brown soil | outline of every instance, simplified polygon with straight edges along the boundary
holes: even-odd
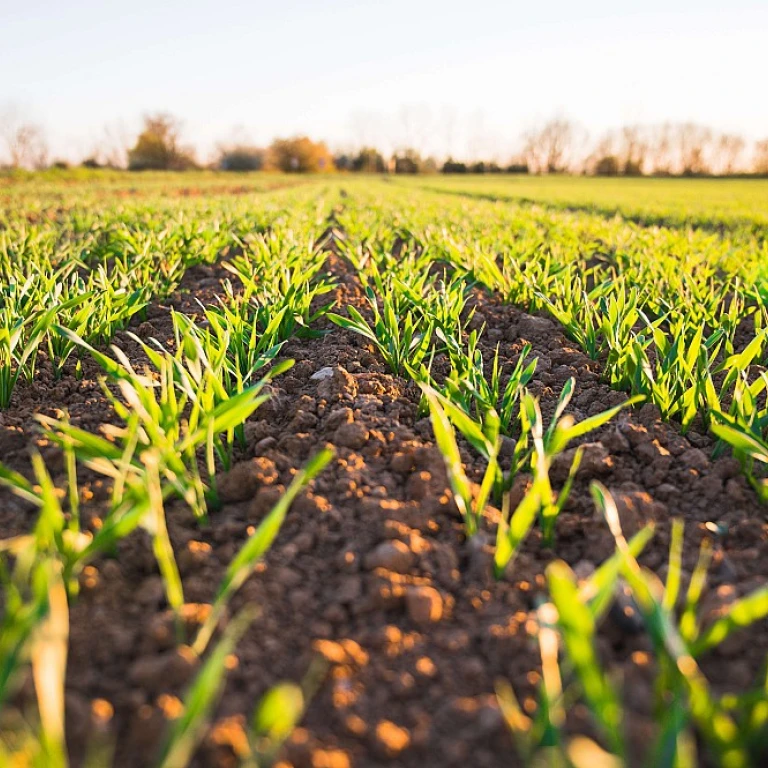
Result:
[[[202,528],[180,503],[170,503],[167,514],[189,604],[210,602],[224,570],[253,526],[269,509],[297,468],[322,445],[335,445],[337,458],[294,504],[273,549],[233,601],[232,611],[254,602],[261,613],[240,644],[212,729],[195,758],[200,766],[232,766],[244,723],[265,690],[282,679],[301,680],[318,654],[329,660],[327,673],[301,724],[283,749],[283,765],[318,768],[395,766],[510,766],[519,760],[494,698],[494,680],[508,678],[523,703],[535,693],[541,659],[530,631],[543,590],[545,565],[558,556],[584,574],[613,553],[613,541],[589,498],[588,483],[597,477],[617,495],[628,534],[653,520],[658,530],[641,561],[663,575],[673,515],[686,520],[685,571],[691,573],[708,520],[728,525],[728,535],[719,542],[705,600],[707,614],[765,581],[768,571],[765,512],[730,457],[711,461],[712,440],[697,433],[683,437],[648,406],[623,414],[593,436],[569,504],[558,522],[555,550],[544,549],[535,530],[504,580],[491,579],[489,538],[466,542],[428,419],[417,416],[418,393],[411,384],[388,373],[366,341],[336,328],[321,340],[292,340],[284,350],[297,364],[275,382],[274,397],[247,423],[248,448],[220,482],[224,504]],[[175,647],[162,585],[147,536],[139,532],[121,544],[116,558],[101,560],[83,576],[81,596],[73,605],[67,688],[68,741],[76,765],[96,726],[93,700],[106,699],[115,710],[108,727],[118,766],[150,766],[175,705],[195,671],[188,653]],[[503,359],[514,361],[527,340],[540,360],[532,389],[549,413],[565,380],[574,375],[578,384],[571,411],[580,419],[626,399],[600,382],[598,367],[566,340],[554,323],[477,296],[476,324],[486,321],[485,352],[499,345]],[[0,461],[29,474],[29,449],[37,441],[32,415],[67,409],[74,423],[92,430],[114,417],[98,386],[99,368],[86,360],[82,381],[70,375],[55,383],[43,363],[36,381],[17,390],[13,408],[0,415]],[[647,661],[650,643],[638,622],[619,608],[611,611],[600,633],[602,659],[623,675],[628,734],[639,755],[651,740],[653,667]],[[765,622],[735,636],[702,662],[715,691],[743,691],[755,682],[768,650]],[[219,287],[220,267],[197,267],[167,305],[194,313],[194,298],[210,302]],[[30,528],[35,515],[30,506],[1,491],[0,520],[5,536]],[[361,304],[359,285],[344,263],[330,254],[329,267],[339,278],[339,302]],[[168,307],[154,306],[138,333],[170,342]],[[82,472],[94,515],[106,493],[97,479]],[[574,708],[568,727],[592,733],[584,711]],[[61,464],[52,448],[43,449],[56,480],[65,483]],[[325,366],[334,366],[334,377],[318,383],[310,376]],[[121,334],[115,342],[137,359],[137,346]],[[464,459],[478,478],[483,467],[466,448]],[[565,462],[553,474],[562,482]]]

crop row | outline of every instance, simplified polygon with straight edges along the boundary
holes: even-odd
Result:
[[[404,206],[398,192],[378,197],[380,204],[359,201],[360,209],[348,209],[341,219],[347,233],[346,252],[359,265],[373,254],[387,254],[398,243],[397,266],[387,265],[415,282],[424,265],[437,261],[466,275],[465,283],[481,287],[507,302],[534,312],[548,312],[590,358],[601,362],[606,382],[656,405],[664,419],[678,421],[684,434],[693,426],[710,430],[733,449],[758,494],[768,500],[768,488],[759,467],[768,464],[768,409],[766,405],[768,340],[768,244],[752,239],[746,243],[707,233],[643,227],[600,217],[455,200],[431,195],[413,207]]]

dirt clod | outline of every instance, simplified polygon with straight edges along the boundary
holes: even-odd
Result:
[[[413,586],[406,589],[405,595],[407,612],[410,619],[420,626],[438,622],[442,619],[444,602],[440,592],[435,588],[427,586]]]
[[[364,564],[368,570],[380,568],[399,573],[407,573],[415,563],[415,555],[404,542],[397,540],[388,540],[380,544],[365,557]]]
[[[377,724],[375,731],[375,746],[377,750],[383,757],[390,758],[395,758],[410,745],[410,735],[407,729],[396,725],[389,720],[383,720]]]
[[[361,422],[353,422],[351,423],[343,424],[334,432],[334,442],[338,445],[354,450],[359,450],[364,446],[369,436],[369,431]]]

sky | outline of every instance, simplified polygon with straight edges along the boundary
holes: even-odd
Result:
[[[167,111],[181,119],[184,139],[205,159],[219,142],[240,139],[265,145],[275,136],[307,134],[341,150],[370,142],[388,151],[403,143],[440,156],[501,158],[517,150],[521,133],[557,114],[578,123],[593,136],[626,123],[696,122],[753,139],[768,137],[768,101],[765,97],[768,71],[768,1],[600,0],[530,2],[478,0],[309,1],[155,0],[0,0],[0,115],[12,111],[42,125],[54,155],[74,159],[91,153],[102,141],[134,138],[146,113]]]

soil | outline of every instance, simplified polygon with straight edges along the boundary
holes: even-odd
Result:
[[[297,364],[275,382],[273,396],[247,423],[248,446],[220,482],[223,504],[202,527],[180,503],[168,503],[168,522],[184,584],[190,627],[198,621],[238,548],[307,458],[324,445],[334,445],[337,458],[293,505],[275,545],[232,602],[232,612],[253,602],[260,614],[239,645],[211,729],[196,755],[196,766],[233,766],[254,706],[269,687],[283,680],[301,681],[319,656],[328,665],[302,722],[282,749],[279,765],[312,768],[396,766],[508,766],[520,763],[493,694],[497,678],[509,679],[524,707],[530,707],[540,675],[540,659],[535,638],[535,610],[544,596],[544,569],[559,557],[584,575],[614,552],[613,540],[589,497],[589,481],[599,479],[617,496],[627,534],[653,520],[657,532],[640,560],[663,577],[673,516],[686,521],[685,573],[692,571],[708,521],[728,527],[717,543],[703,608],[709,618],[735,597],[764,583],[768,574],[768,540],[764,509],[730,457],[713,460],[711,438],[661,422],[653,406],[626,411],[584,441],[590,443],[568,506],[558,520],[556,547],[547,550],[535,529],[501,582],[490,578],[490,534],[497,511],[488,509],[488,534],[467,542],[428,420],[418,414],[418,393],[412,384],[389,373],[367,341],[329,325],[334,330],[318,340],[293,339],[283,350]],[[162,584],[147,535],[138,532],[121,543],[116,557],[98,560],[81,578],[81,594],[72,607],[67,692],[68,741],[74,765],[80,765],[87,745],[99,733],[115,743],[115,765],[127,768],[153,765],[161,739],[196,668],[186,647],[176,647]],[[473,325],[487,324],[482,349],[490,355],[498,344],[503,361],[514,362],[527,341],[540,361],[531,388],[549,415],[565,382],[572,375],[578,382],[570,410],[578,420],[627,399],[601,382],[599,365],[586,358],[548,318],[530,316],[478,293]],[[32,416],[67,410],[74,424],[92,430],[115,419],[98,383],[100,368],[86,359],[81,380],[70,373],[55,382],[44,361],[34,382],[19,386],[12,408],[0,414],[0,461],[29,475],[29,450],[40,442]],[[627,605],[616,605],[600,629],[600,655],[622,681],[628,736],[637,756],[652,742],[653,671],[649,639]],[[768,650],[768,626],[765,621],[737,634],[701,662],[715,692],[747,690],[758,677]],[[131,330],[171,343],[170,307],[193,314],[220,291],[220,266],[191,269],[177,294]],[[31,507],[3,490],[0,494],[0,523],[5,536],[29,529],[35,517]],[[329,252],[328,269],[337,276],[339,304],[363,306],[359,282],[345,262]],[[107,492],[100,480],[82,471],[87,515],[96,516]],[[571,731],[595,734],[584,709],[574,707],[567,723]],[[41,448],[59,486],[66,484],[61,462],[51,446]],[[482,465],[465,445],[462,456],[475,479],[481,478]],[[137,362],[141,349],[123,333],[114,340]],[[564,460],[552,471],[560,486],[568,468]],[[330,365],[333,377],[318,381],[312,375]],[[19,696],[32,698],[29,680]]]

